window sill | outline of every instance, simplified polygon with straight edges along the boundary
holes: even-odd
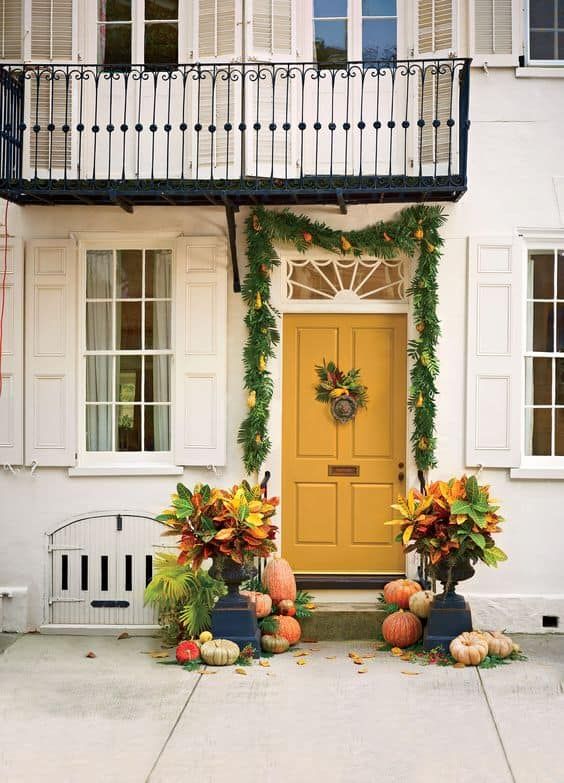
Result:
[[[564,480],[564,468],[534,468],[514,468],[510,470],[510,479],[516,479],[541,480]]]
[[[526,66],[524,67],[517,67],[515,70],[515,74],[516,78],[564,78],[564,66]]]
[[[101,476],[147,476],[151,475],[160,476],[165,476],[182,475],[184,471],[184,467],[173,465],[148,465],[127,466],[123,465],[87,466],[69,468],[68,473],[69,477]]]

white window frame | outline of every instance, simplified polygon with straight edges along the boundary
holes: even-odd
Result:
[[[110,472],[114,469],[157,468],[170,468],[174,467],[176,402],[175,395],[175,365],[176,273],[176,242],[178,233],[152,233],[151,238],[137,237],[110,234],[91,239],[82,238],[79,242],[78,308],[78,385],[77,428],[78,438],[76,475],[80,475],[80,469],[96,469]],[[153,250],[170,249],[172,254],[171,283],[171,355],[170,384],[171,393],[170,408],[170,450],[158,452],[95,452],[86,450],[86,277],[87,252],[91,250],[130,250],[128,249]]]
[[[539,60],[531,58],[530,51],[530,0],[526,0],[524,4],[523,14],[524,18],[524,22],[523,26],[524,32],[524,42],[525,60],[527,65],[534,66],[550,67],[553,66],[564,66],[564,59]]]
[[[523,289],[521,316],[521,389],[522,409],[520,414],[521,426],[521,468],[511,471],[512,477],[520,477],[527,478],[526,470],[558,470],[564,479],[564,456],[526,455],[526,409],[537,406],[527,405],[526,398],[526,378],[525,363],[526,357],[535,356],[555,356],[560,352],[554,351],[549,354],[527,350],[528,287],[528,269],[529,253],[537,251],[564,251],[564,230],[543,233],[534,231],[523,232],[524,240],[523,246],[522,279]],[[552,301],[556,301],[557,290],[554,297]],[[556,380],[553,376],[553,385]],[[525,472],[520,475],[521,469]],[[554,274],[557,275],[557,267]]]

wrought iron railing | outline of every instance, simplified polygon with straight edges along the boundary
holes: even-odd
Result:
[[[32,64],[0,65],[0,195],[17,202],[156,203],[251,203],[262,200],[281,203],[341,200],[356,202],[426,198],[455,200],[465,191],[468,137],[469,60],[446,59],[351,63],[322,66],[310,63],[265,63],[195,64],[160,67]]]

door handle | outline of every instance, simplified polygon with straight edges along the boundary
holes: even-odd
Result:
[[[404,480],[405,476],[403,472],[399,472],[398,475],[398,479],[400,482]]]

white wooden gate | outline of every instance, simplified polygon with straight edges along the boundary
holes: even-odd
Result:
[[[73,520],[49,535],[50,578],[49,623],[58,625],[137,626],[155,626],[158,621],[154,608],[144,606],[144,591],[153,574],[153,557],[155,552],[170,548],[161,537],[163,527],[151,517],[142,515],[104,513]]]

